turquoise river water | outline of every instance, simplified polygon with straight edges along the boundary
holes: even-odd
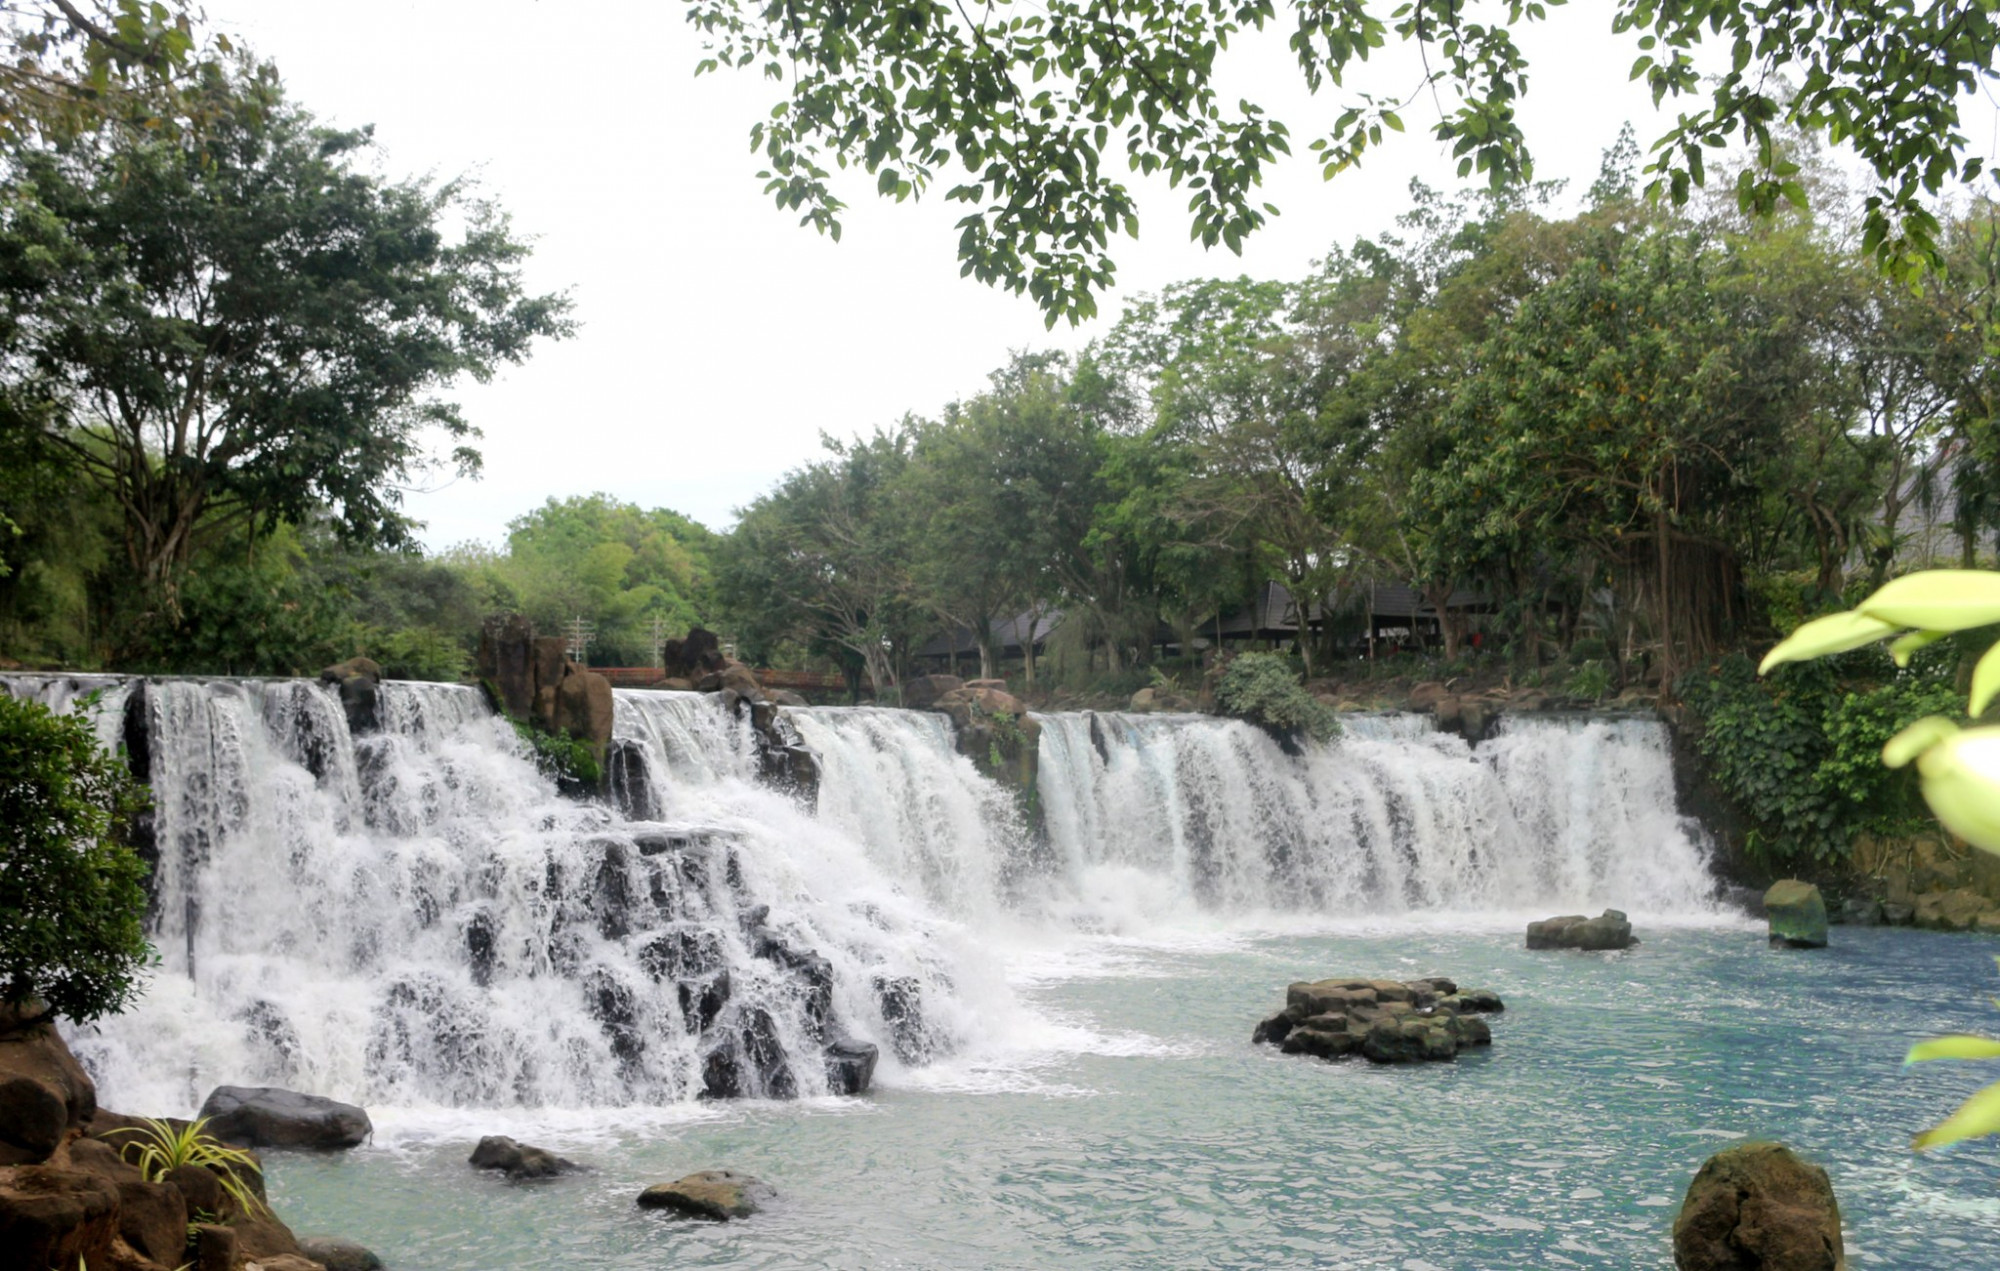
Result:
[[[1412,927],[1201,936],[1164,944],[1099,939],[1016,957],[1012,975],[1023,1003],[1046,1020],[1041,1043],[1008,1059],[937,1071],[862,1099],[594,1112],[378,1114],[378,1143],[339,1157],[272,1155],[272,1198],[295,1228],[359,1238],[401,1271],[478,1268],[829,1267],[874,1268],[1322,1267],[1470,1271],[1510,1267],[1670,1268],[1670,1227],[1687,1183],[1704,1157],[1742,1137],[1777,1137],[1829,1169],[1844,1212],[1851,1265],[1906,1269],[2000,1267],[2000,1150],[1988,1142],[1917,1157],[1906,1139],[1997,1072],[1966,1065],[1898,1066],[1913,1037],[1995,1028],[1996,940],[1905,931],[1837,929],[1832,949],[1801,954],[1767,950],[1758,927],[1744,923],[1644,931],[1641,947],[1615,955],[1526,953],[1514,927],[1463,935]],[[1437,971],[1506,998],[1491,1050],[1453,1063],[1394,1069],[1282,1056],[1247,1039],[1291,979],[1332,974],[1409,977]],[[718,1165],[754,1172],[781,1190],[778,1205],[753,1222],[713,1226],[636,1211],[631,1198],[647,1184]],[[464,1161],[476,1135],[509,1131],[593,1164],[594,1173],[531,1185],[475,1174]]]

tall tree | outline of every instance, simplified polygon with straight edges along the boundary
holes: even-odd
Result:
[[[362,169],[370,133],[324,129],[284,97],[272,70],[240,60],[209,78],[199,125],[155,137],[118,130],[67,138],[18,140],[7,149],[0,207],[0,329],[11,396],[41,415],[50,441],[122,509],[125,553],[139,580],[171,614],[180,572],[203,537],[329,511],[353,540],[394,544],[408,537],[398,506],[402,486],[430,465],[433,436],[455,444],[449,461],[463,473],[477,469],[476,430],[437,391],[525,357],[536,339],[568,333],[565,298],[527,293],[520,277],[527,251],[499,211],[459,183],[387,182]]]

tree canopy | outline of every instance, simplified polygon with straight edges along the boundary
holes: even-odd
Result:
[[[709,51],[698,69],[755,68],[782,87],[770,115],[751,129],[769,195],[820,231],[838,236],[844,204],[835,189],[835,170],[857,167],[873,177],[879,194],[903,201],[942,185],[945,199],[966,205],[957,249],[964,274],[1032,296],[1051,322],[1089,318],[1116,275],[1109,237],[1138,232],[1137,206],[1119,165],[1188,191],[1194,238],[1235,250],[1276,211],[1257,194],[1265,169],[1292,148],[1293,131],[1248,98],[1229,105],[1217,91],[1218,70],[1234,41],[1267,28],[1284,32],[1302,80],[1313,93],[1344,91],[1350,75],[1393,40],[1422,50],[1424,75],[1406,97],[1350,92],[1309,149],[1328,178],[1360,163],[1415,108],[1436,114],[1429,131],[1457,157],[1460,177],[1482,174],[1495,190],[1530,182],[1535,164],[1515,110],[1531,71],[1516,35],[1549,15],[1545,0],[1507,0],[1489,19],[1456,0],[1417,0],[1392,7],[1363,0],[1206,0],[1186,5],[1079,0],[878,6],[819,0],[774,5],[692,0],[686,11]],[[1865,250],[1898,274],[1937,263],[1939,222],[1927,199],[1984,171],[1961,129],[1960,104],[1993,77],[2000,19],[1975,0],[1877,3],[1617,0],[1608,24],[1637,54],[1631,72],[1661,102],[1688,103],[1654,145],[1648,185],[1680,204],[1705,180],[1716,148],[1740,142],[1755,159],[1734,173],[1734,192],[1746,211],[1805,204],[1809,190],[1779,141],[1792,128],[1848,146],[1874,175],[1859,228]]]
[[[430,465],[433,434],[456,444],[449,461],[462,472],[477,469],[476,431],[439,392],[463,374],[484,380],[499,363],[522,360],[537,339],[567,334],[566,299],[526,292],[519,273],[528,249],[512,235],[504,214],[459,183],[386,182],[358,166],[370,133],[324,129],[285,98],[272,70],[240,58],[208,78],[205,111],[184,129],[156,134],[115,128],[75,136],[18,138],[5,150],[0,209],[0,341],[4,342],[9,417],[33,421],[62,461],[108,493],[122,513],[125,555],[140,581],[173,605],[180,574],[201,539],[329,512],[353,540],[393,544],[407,536],[399,492]]]

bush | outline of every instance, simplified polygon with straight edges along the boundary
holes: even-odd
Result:
[[[137,993],[137,974],[154,960],[143,933],[146,866],[122,841],[125,824],[144,804],[144,792],[119,759],[100,748],[89,722],[82,714],[56,715],[40,705],[0,694],[0,999],[18,1007],[38,999],[44,1008],[33,1017],[59,1016],[81,1024],[124,1009]]]
[[[1930,824],[1912,770],[1889,770],[1881,762],[1882,746],[1905,726],[1928,715],[1957,713],[1962,700],[1955,687],[1957,653],[1948,643],[1915,658],[1909,669],[1899,671],[1880,649],[1867,649],[1822,661],[1790,665],[1761,681],[1746,657],[1737,656],[1681,679],[1677,691],[1704,726],[1697,743],[1714,779],[1752,824],[1747,848],[1774,869],[1844,862],[1857,833],[1902,834]]]
[[[1325,742],[1339,735],[1340,727],[1336,713],[1306,692],[1285,656],[1268,653],[1244,653],[1233,659],[1222,672],[1215,689],[1216,700],[1223,713],[1256,724],[1282,738],[1308,737]]]
[[[1576,667],[1565,682],[1564,691],[1567,696],[1580,700],[1593,702],[1601,699],[1611,691],[1614,683],[1610,669],[1599,661],[1586,661]]]

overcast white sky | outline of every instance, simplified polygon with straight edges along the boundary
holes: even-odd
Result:
[[[1423,131],[1435,113],[1420,102],[1402,112],[1411,130],[1359,170],[1324,183],[1308,159],[1296,157],[1268,179],[1268,196],[1284,213],[1238,257],[1189,244],[1184,195],[1139,181],[1141,239],[1119,241],[1120,284],[1094,325],[1048,332],[1032,303],[958,277],[953,204],[889,204],[857,177],[842,242],[822,239],[764,200],[746,133],[774,100],[774,87],[751,73],[692,77],[700,46],[677,4],[540,0],[213,0],[211,22],[277,63],[295,99],[338,125],[374,124],[388,174],[474,175],[537,245],[528,276],[536,289],[570,289],[582,329],[484,386],[465,383],[455,394],[484,433],[485,477],[409,497],[433,549],[470,539],[503,542],[507,520],[549,499],[600,490],[645,506],[670,506],[716,528],[784,473],[817,453],[819,433],[853,434],[976,392],[1012,347],[1079,347],[1113,320],[1125,299],[1183,278],[1222,275],[1295,278],[1332,244],[1384,230],[1404,207],[1411,176],[1452,188],[1452,161]],[[1625,78],[1636,50],[1607,36],[1608,9],[1575,4],[1524,40],[1537,75],[1521,112],[1544,178],[1568,177],[1579,194],[1627,118],[1647,143],[1661,128],[1647,94]],[[1231,94],[1247,93],[1290,124],[1298,150],[1340,110],[1338,93],[1306,96],[1279,36],[1230,51]],[[1391,50],[1362,86],[1407,93],[1417,67]]]

